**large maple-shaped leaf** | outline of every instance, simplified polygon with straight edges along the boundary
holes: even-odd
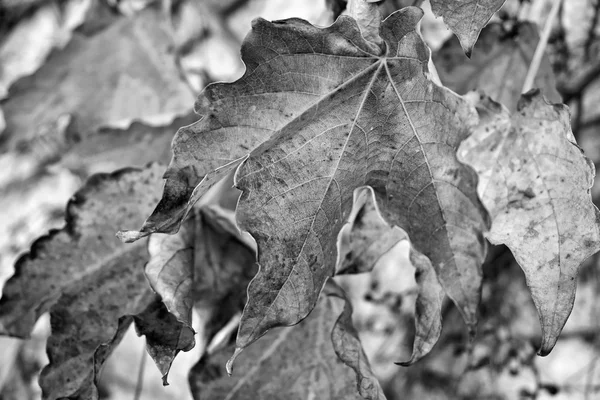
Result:
[[[477,99],[481,122],[471,137],[465,141],[460,150],[461,157],[476,169],[480,178],[478,189],[481,198],[493,218],[492,228],[488,237],[493,244],[504,243],[510,248],[524,272],[540,317],[543,333],[540,354],[545,355],[551,351],[572,309],[575,295],[577,273],[582,262],[600,249],[600,213],[592,202],[590,192],[595,173],[593,163],[583,155],[570,129],[568,108],[564,105],[547,103],[539,91],[534,90],[522,96],[515,113],[511,117],[506,109],[483,95]]]
[[[333,284],[326,287],[313,313],[297,326],[274,329],[239,357],[233,376],[228,377],[224,365],[234,345],[204,356],[190,373],[190,384],[195,399],[227,399],[231,400],[256,399],[321,399],[326,400],[361,399],[384,400],[385,396],[376,378],[372,373],[356,332],[352,326],[351,319],[352,310],[341,290]]]
[[[470,57],[474,46],[481,31],[492,17],[495,12],[501,8],[506,0],[431,0],[431,5],[433,13],[439,17],[443,17],[444,22],[458,38],[464,52]]]
[[[471,59],[465,58],[457,39],[452,37],[432,56],[440,78],[444,85],[460,94],[464,94],[472,90],[480,90],[505,106],[511,111],[515,110],[522,91],[524,82],[539,40],[537,26],[529,22],[516,23],[508,32],[501,23],[492,23],[483,30],[475,47],[475,51]],[[534,87],[541,89],[546,97],[551,101],[560,102],[562,98],[556,89],[556,82],[549,59],[544,55],[534,82]]]
[[[380,33],[387,49],[384,54],[374,54],[359,46],[364,41],[356,36],[357,27],[353,19],[341,17],[331,28],[318,29],[299,19],[272,24],[257,20],[250,43],[261,39],[261,48],[269,48],[273,58],[263,65],[271,67],[263,74],[255,73],[255,79],[278,80],[304,94],[318,88],[311,107],[278,129],[270,139],[254,150],[236,173],[236,186],[244,191],[238,207],[238,219],[242,228],[250,232],[257,242],[260,270],[248,288],[249,299],[244,311],[238,335],[238,346],[242,349],[274,326],[295,324],[310,312],[326,279],[333,274],[336,260],[336,239],[352,208],[354,188],[367,185],[374,189],[382,213],[388,223],[406,230],[415,248],[431,260],[447,293],[457,304],[468,324],[473,328],[480,294],[481,270],[485,249],[483,232],[487,230],[487,215],[477,196],[475,172],[457,161],[455,150],[469,132],[469,125],[477,119],[473,109],[451,91],[433,84],[428,78],[429,51],[415,29],[422,15],[420,8],[405,8],[382,22]],[[276,106],[269,97],[252,96],[255,102],[263,100],[262,107],[245,115],[249,122],[259,118],[258,109],[270,111]],[[228,119],[230,114],[216,102],[214,118]],[[303,74],[291,74],[289,65],[304,63]],[[341,75],[345,78],[341,85],[331,86]],[[292,92],[285,100],[295,100]],[[322,95],[324,85],[329,90]]]
[[[348,272],[370,272],[382,257],[402,241],[408,241],[408,237],[405,231],[397,227],[391,227],[382,217],[377,206],[373,190],[369,187],[361,187],[354,190],[354,203],[348,224],[342,228],[338,240],[338,263],[336,270],[338,274]],[[409,251],[410,262],[415,269],[415,273],[418,289],[415,311],[415,337],[412,356],[408,361],[399,364],[409,365],[417,361],[430,352],[441,334],[442,324],[441,316],[444,293],[429,259],[418,252],[413,247]],[[401,268],[403,263],[399,260],[394,267]]]
[[[67,224],[62,230],[54,230],[34,243],[30,253],[21,257],[15,267],[15,275],[7,282],[0,303],[0,333],[27,338],[41,313],[51,311],[52,336],[47,340],[50,363],[42,373],[40,381],[46,399],[67,397],[92,398],[96,395],[94,386],[97,370],[119,339],[117,333],[118,319],[139,313],[140,331],[153,339],[155,345],[169,348],[173,357],[179,350],[188,349],[193,345],[193,334],[181,327],[168,331],[154,328],[169,315],[152,313],[148,309],[156,299],[144,278],[143,269],[148,257],[145,240],[130,246],[115,239],[114,233],[119,222],[141,223],[145,214],[150,211],[160,192],[160,188],[156,181],[162,169],[158,164],[144,170],[126,169],[110,174],[93,175],[83,188],[74,195],[67,207]]]
[[[64,49],[53,52],[43,66],[32,76],[21,79],[12,86],[8,98],[2,105],[6,119],[6,144],[10,148],[25,137],[31,137],[46,126],[53,124],[58,117],[65,114],[74,114],[78,131],[85,137],[101,126],[126,127],[135,119],[155,124],[164,124],[172,120],[174,116],[186,113],[193,99],[193,94],[179,76],[172,50],[173,44],[167,19],[158,7],[150,7],[131,18],[121,17],[107,27],[88,37],[78,32]]]

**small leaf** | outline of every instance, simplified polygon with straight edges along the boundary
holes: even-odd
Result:
[[[483,30],[476,46],[473,56],[470,60],[464,57],[462,50],[457,40],[453,36],[432,56],[442,83],[459,94],[465,94],[472,90],[480,90],[507,107],[511,112],[515,111],[521,94],[525,78],[530,65],[539,40],[537,26],[529,22],[519,22],[507,32],[501,23],[492,23]],[[541,89],[546,97],[552,101],[561,102],[561,97],[556,88],[556,80],[548,56],[544,54],[533,86]]]
[[[191,328],[192,324],[191,316],[193,304],[192,293],[194,282],[194,273],[195,217],[187,220],[176,234],[172,235],[156,234],[149,237],[148,244],[150,258],[145,267],[145,274],[151,287],[161,298],[169,312],[179,321]]]
[[[462,48],[466,55],[470,58],[474,46],[478,38],[481,31],[489,21],[495,12],[501,8],[506,0],[431,0],[431,5],[433,13],[438,17],[443,17],[444,22],[458,38]]]
[[[227,376],[224,366],[233,349],[233,345],[203,357],[190,373],[190,385],[195,399],[219,399],[240,400],[249,399],[363,399],[384,400],[385,396],[370,368],[355,331],[351,325],[351,309],[340,289],[328,286],[322,294],[317,306],[305,320],[296,326],[274,329],[239,356],[233,376]]]
[[[150,303],[147,308],[140,313],[134,316],[136,330],[140,336],[145,335],[146,339],[147,351],[154,361],[162,375],[163,385],[168,385],[168,375],[171,365],[177,354],[181,351],[189,351],[194,347],[195,343],[194,337],[195,333],[191,326],[176,319],[167,309],[160,298],[157,296]]]
[[[483,96],[479,97],[477,104],[481,120],[479,127],[464,143],[460,150],[461,157],[476,169],[480,177],[478,192],[494,220],[488,238],[494,244],[504,243],[510,248],[524,272],[540,317],[543,334],[540,355],[546,355],[552,350],[573,306],[578,271],[582,262],[600,249],[600,213],[591,200],[590,189],[594,180],[594,167],[592,162],[583,155],[570,129],[568,108],[564,105],[547,103],[539,91],[534,90],[522,96],[515,113],[511,116],[502,106]]]
[[[365,272],[370,272],[380,258],[400,242],[409,239],[405,231],[397,227],[390,227],[379,213],[373,189],[369,187],[361,187],[354,190],[354,202],[349,222],[342,230],[340,234],[341,242],[338,247],[339,260],[340,264],[337,269],[339,273],[350,272],[356,273]],[[410,365],[422,358],[432,349],[441,334],[442,322],[441,316],[444,291],[438,280],[437,275],[428,258],[417,251],[411,246],[409,253],[411,262],[414,267],[418,290],[416,301],[415,322],[416,330],[412,356],[408,362],[399,363],[403,365]],[[395,267],[402,268],[402,263],[398,262]]]
[[[162,198],[150,217],[145,221],[140,231],[129,231],[125,230],[117,232],[117,237],[124,242],[133,242],[147,236],[152,233],[173,233],[177,232],[181,224],[197,201],[231,174],[244,162],[247,156],[241,157],[213,170],[209,168],[204,176],[199,176],[193,166],[187,165],[178,171],[174,165],[176,161],[176,155],[175,142],[181,133],[182,136],[186,129],[191,129],[202,121],[190,126],[181,128],[178,131],[173,143],[174,157],[163,177],[166,181]],[[190,147],[184,145],[185,151],[191,151]],[[186,163],[190,161],[186,159]]]
[[[246,300],[246,287],[257,270],[254,247],[247,237],[241,234],[235,223],[235,213],[214,205],[207,205],[193,211],[192,215],[186,221],[175,235],[155,234],[149,238],[150,261],[146,266],[146,275],[154,291],[159,294],[170,313],[180,322],[191,328],[191,312],[194,304],[206,313],[203,320],[205,340],[210,340],[214,334],[238,312],[243,308]]]

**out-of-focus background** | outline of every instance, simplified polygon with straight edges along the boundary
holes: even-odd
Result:
[[[13,262],[39,236],[64,224],[64,209],[69,198],[91,174],[131,166],[143,166],[152,161],[170,162],[170,143],[177,128],[197,120],[192,110],[195,98],[209,82],[236,80],[244,71],[239,48],[255,17],[273,20],[298,17],[326,27],[344,6],[344,0],[0,0],[0,288],[13,271]],[[395,257],[406,257],[406,249],[399,247],[382,259],[373,274],[337,278],[349,291],[354,307],[354,320],[366,351],[389,399],[600,399],[600,285],[597,257],[589,259],[581,271],[575,309],[554,351],[544,359],[535,355],[540,332],[537,316],[519,267],[504,249],[493,248],[484,269],[486,277],[478,338],[468,352],[461,319],[451,306],[445,311],[443,336],[431,355],[409,369],[393,364],[408,358],[412,341],[415,289],[414,278],[388,261]],[[457,42],[439,19],[434,19],[427,1],[387,0],[382,3],[382,14],[416,2],[426,10],[421,33],[435,54],[433,58],[442,82],[458,92],[479,88],[505,103],[515,102],[537,42],[536,34],[545,23],[552,0],[508,0],[482,35],[471,62],[463,56]],[[553,28],[537,82],[554,102],[562,98],[571,107],[573,132],[589,158],[600,163],[600,0],[564,0]],[[131,330],[103,369],[100,385],[102,399],[134,399],[136,390],[141,390],[140,399],[191,399],[186,374],[197,361],[205,344],[178,356],[170,373],[170,387],[162,388],[159,371],[147,360],[143,363],[144,342]],[[0,400],[40,398],[37,376],[46,359],[44,348],[49,331],[48,318],[41,318],[30,341],[0,338]],[[600,200],[600,185],[593,187],[594,201]]]

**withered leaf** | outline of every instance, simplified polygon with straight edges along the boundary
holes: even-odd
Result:
[[[246,288],[250,280],[256,273],[255,253],[252,245],[239,231],[235,224],[233,211],[225,210],[215,205],[207,205],[195,210],[174,235],[154,234],[149,239],[150,260],[145,269],[146,276],[155,292],[159,294],[167,308],[176,319],[187,326],[191,327],[191,312],[194,304],[204,311],[203,331],[207,341],[237,312],[241,311],[246,300]]]
[[[252,152],[236,173],[236,186],[243,191],[238,208],[239,224],[257,240],[260,271],[248,287],[249,299],[242,316],[237,342],[239,349],[244,348],[274,326],[296,324],[310,312],[326,279],[334,273],[337,235],[351,212],[354,188],[367,185],[374,189],[381,212],[387,222],[406,230],[415,249],[430,259],[447,293],[457,304],[470,328],[476,324],[476,310],[480,295],[481,267],[485,252],[484,233],[487,229],[487,215],[477,196],[475,173],[457,160],[455,152],[476,119],[475,110],[454,93],[436,85],[426,78],[429,51],[415,29],[422,15],[420,8],[406,8],[392,15],[381,24],[381,36],[386,43],[387,53],[383,55],[370,53],[353,20],[341,16],[331,28],[319,29],[297,19],[273,24],[258,20],[245,46],[262,39],[262,46],[270,49],[275,58],[264,65],[272,69],[264,80],[274,81],[274,75],[288,87],[301,87],[304,94],[316,90],[314,105],[275,132],[269,139]],[[212,118],[230,118],[218,102]],[[305,73],[291,74],[290,66],[304,61]],[[275,105],[267,98],[261,108],[271,112]],[[253,122],[261,119],[256,111],[245,116]],[[246,87],[242,80],[228,88]],[[316,67],[308,69],[308,60]],[[293,49],[301,54],[288,54]],[[330,88],[324,95],[322,87]],[[296,96],[286,96],[290,102]]]
[[[274,329],[239,356],[233,376],[228,377],[224,366],[233,349],[233,345],[204,356],[190,373],[190,384],[195,399],[227,399],[232,400],[253,399],[308,399],[312,398],[337,400],[348,399],[363,399],[384,400],[385,396],[370,368],[355,331],[351,324],[351,308],[340,289],[331,283],[327,285],[311,315],[297,326]]]
[[[373,190],[369,187],[362,187],[355,190],[353,207],[348,223],[340,233],[340,240],[338,248],[338,262],[337,273],[354,272],[368,272],[372,270],[379,259],[401,241],[409,241],[408,235],[401,228],[389,226],[380,214],[378,209]],[[444,291],[428,258],[422,255],[411,246],[409,253],[410,261],[415,269],[415,273],[418,289],[415,314],[415,337],[411,359],[401,365],[409,365],[417,361],[428,353],[436,343],[441,333],[442,325],[441,313],[444,296]],[[396,268],[402,268],[404,263],[396,262]]]
[[[484,96],[477,96],[480,125],[461,147],[459,156],[477,170],[480,178],[478,191],[494,222],[487,238],[494,244],[504,243],[509,247],[523,270],[540,318],[543,333],[540,354],[545,355],[551,351],[573,307],[578,270],[583,261],[600,249],[600,213],[592,202],[590,192],[595,173],[593,163],[583,155],[570,129],[568,108],[560,104],[549,104],[537,89],[521,96],[516,112],[511,117],[505,108]]]
[[[152,358],[162,374],[163,385],[168,385],[168,374],[172,363],[177,354],[181,351],[190,351],[195,345],[194,335],[195,333],[190,324],[184,323],[180,321],[171,313],[167,309],[165,305],[159,296],[155,297],[142,312],[134,316],[135,325],[138,335],[145,335],[147,351]]]
[[[161,188],[156,184],[163,167],[155,164],[143,170],[126,169],[110,174],[93,175],[73,197],[67,207],[65,228],[51,232],[34,243],[30,252],[19,259],[15,267],[15,275],[7,282],[0,303],[0,333],[27,338],[40,314],[50,311],[52,330],[47,349],[51,363],[43,371],[40,379],[45,399],[68,397],[87,399],[95,396],[95,381],[97,369],[118,341],[118,319],[144,311],[154,298],[144,277],[143,268],[148,259],[145,240],[130,246],[122,243],[114,236],[118,222],[140,223],[158,197]],[[191,344],[176,339],[176,350],[188,348]],[[166,340],[170,340],[169,332],[159,332]]]
[[[473,49],[481,31],[489,21],[494,14],[501,8],[506,0],[431,0],[431,5],[433,13],[437,16],[443,18],[444,22],[458,38],[465,54],[469,57],[471,56]]]
[[[459,94],[465,94],[472,90],[479,90],[484,92],[493,99],[506,106],[511,112],[516,110],[517,103],[520,97],[526,76],[539,40],[538,30],[535,24],[528,22],[518,22],[508,31],[499,23],[493,23],[484,28],[475,47],[475,51],[471,59],[465,58],[457,39],[452,37],[432,56],[442,83]],[[561,102],[561,97],[556,88],[556,82],[549,59],[544,55],[534,82],[534,87],[540,88],[548,99],[555,102]]]

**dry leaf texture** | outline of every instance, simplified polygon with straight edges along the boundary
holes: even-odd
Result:
[[[348,223],[342,230],[339,237],[337,273],[352,272],[370,272],[381,258],[400,242],[410,240],[405,232],[397,227],[392,227],[387,224],[379,212],[373,190],[369,187],[361,187],[354,190],[354,204]],[[415,313],[415,336],[412,357],[401,365],[409,365],[417,361],[427,354],[433,347],[441,334],[442,324],[441,314],[444,291],[428,258],[411,248],[409,253],[411,262],[415,270],[415,276],[418,288]],[[403,268],[403,260],[397,260],[395,267],[399,269]]]
[[[145,240],[130,246],[122,243],[113,236],[120,222],[140,223],[157,199],[160,191],[157,182],[163,167],[155,164],[144,170],[126,169],[110,174],[99,174],[90,178],[84,187],[73,196],[67,208],[67,224],[62,230],[54,230],[34,243],[30,253],[21,257],[15,267],[15,275],[7,282],[0,304],[0,333],[27,338],[38,316],[49,310],[51,314],[52,333],[47,347],[50,363],[43,371],[40,381],[46,399],[69,397],[86,399],[96,397],[95,382],[97,370],[120,338],[116,333],[119,318],[142,312],[155,299],[143,276],[143,267],[148,258]],[[179,340],[179,330],[174,340],[173,357],[179,350],[188,348],[194,343],[188,334]],[[171,333],[158,331],[152,336],[172,341]],[[153,325],[161,321],[154,317],[155,321],[148,324]]]
[[[385,396],[377,380],[372,374],[367,360],[351,322],[351,308],[338,287],[328,285],[311,315],[296,327],[274,329],[239,357],[233,377],[227,376],[224,365],[234,345],[220,350],[213,354],[204,356],[190,374],[190,383],[195,399],[225,399],[229,400],[260,399],[305,399],[316,398],[326,400],[361,399],[384,400]]]
[[[469,325],[473,328],[480,294],[481,268],[485,252],[484,232],[487,228],[487,215],[476,194],[476,176],[471,169],[458,162],[455,152],[460,142],[468,135],[470,125],[477,120],[474,109],[453,93],[432,83],[427,77],[429,51],[415,30],[422,15],[421,9],[407,8],[392,15],[381,24],[381,35],[388,51],[383,55],[370,53],[353,19],[341,17],[329,28],[319,29],[297,19],[272,24],[258,19],[244,46],[268,57],[261,65],[264,69],[229,87],[250,90],[258,79],[294,89],[293,95],[281,96],[287,100],[273,104],[271,93],[262,94],[262,86],[246,95],[256,103],[259,99],[268,101],[260,107],[252,108],[245,118],[255,123],[262,120],[261,113],[280,115],[280,103],[295,100],[298,92],[302,100],[311,95],[313,105],[276,130],[270,138],[256,149],[237,171],[235,185],[243,191],[238,208],[240,226],[251,233],[258,245],[260,271],[248,288],[249,299],[243,314],[237,344],[242,349],[274,326],[295,324],[310,312],[326,279],[334,273],[337,235],[351,212],[354,188],[365,185],[373,187],[382,213],[388,223],[405,229],[414,247],[430,259],[450,297],[456,302]],[[213,111],[213,118],[230,118],[221,107]],[[244,97],[234,99],[239,105]],[[215,106],[228,103],[217,101]]]
[[[504,243],[510,248],[524,272],[540,317],[543,335],[540,354],[545,355],[551,351],[573,307],[578,270],[583,261],[600,249],[600,213],[591,200],[590,189],[594,181],[595,169],[593,163],[583,155],[570,129],[568,108],[564,105],[547,103],[539,91],[533,90],[521,97],[516,112],[511,117],[506,109],[482,95],[477,101],[482,123],[460,149],[461,157],[478,171],[480,179],[478,190],[483,202],[490,212],[493,222],[488,238],[494,244]]]
[[[246,288],[250,280],[256,273],[255,253],[251,246],[245,242],[235,224],[234,213],[213,205],[197,208],[175,235],[157,234],[152,235],[149,240],[150,261],[146,266],[145,273],[154,291],[160,295],[167,308],[177,320],[190,327],[192,307],[196,306],[208,313],[203,321],[204,327],[203,331],[210,339],[214,333],[230,320],[233,315],[241,310],[246,300]]]

